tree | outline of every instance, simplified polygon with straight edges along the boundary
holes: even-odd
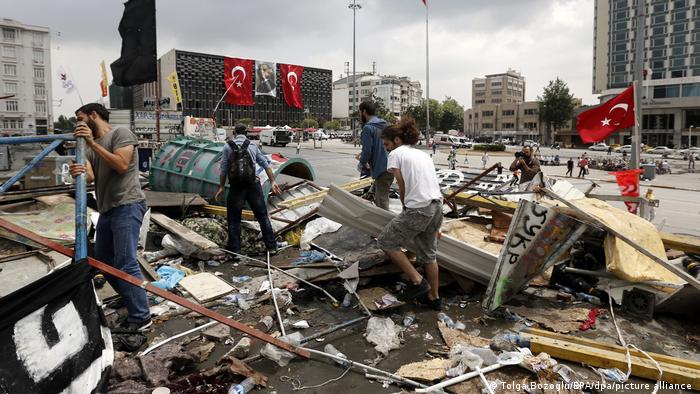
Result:
[[[448,96],[447,96],[441,105],[442,115],[439,123],[440,127],[443,131],[447,131],[451,129],[459,130],[463,130],[464,120],[464,108],[454,99]]]
[[[548,145],[553,139],[553,131],[558,131],[567,124],[573,117],[574,102],[573,101],[574,97],[570,92],[566,83],[557,77],[555,81],[550,81],[548,85],[544,89],[542,97],[537,97],[540,104],[540,121],[546,125],[546,132],[544,136],[545,142]]]
[[[335,120],[331,120],[324,123],[323,122],[323,127],[324,129],[333,130],[337,130],[341,128],[341,124],[339,121]]]
[[[54,124],[54,133],[64,133],[73,131],[75,129],[77,121],[76,117],[72,116],[73,117],[68,118],[61,114],[58,119]]]
[[[425,100],[423,100],[420,106],[412,106],[403,114],[413,117],[416,121],[417,126],[421,132],[424,132],[426,127],[426,109]],[[440,124],[443,114],[442,106],[436,99],[430,99],[430,117],[431,133],[434,134],[436,130],[440,129]]]
[[[252,127],[254,126],[254,121],[250,118],[242,118],[238,120],[238,124],[239,123]]]
[[[391,124],[395,124],[397,122],[397,118],[395,114],[392,112],[386,112],[388,113],[384,116],[384,120]]]
[[[318,122],[315,118],[311,117],[308,117],[301,121],[301,127],[304,128],[316,128],[320,127]]]

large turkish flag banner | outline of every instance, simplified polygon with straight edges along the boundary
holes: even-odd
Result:
[[[282,86],[285,100],[288,106],[301,109],[303,108],[303,102],[302,97],[301,84],[304,67],[302,66],[286,64],[279,64],[280,68]]]
[[[576,128],[581,138],[584,143],[594,143],[603,141],[611,134],[616,131],[634,126],[635,122],[634,91],[633,84],[621,93],[600,106],[581,113],[576,117]]]
[[[227,90],[225,100],[228,104],[249,106],[254,105],[253,92],[253,67],[254,61],[249,59],[231,58],[224,58],[224,83]]]

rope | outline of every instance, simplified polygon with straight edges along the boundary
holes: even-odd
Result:
[[[618,339],[620,343],[626,350],[627,370],[625,378],[623,383],[628,380],[632,372],[631,365],[631,359],[630,348],[638,351],[648,358],[652,362],[659,372],[652,394],[656,394],[658,391],[663,372],[658,362],[654,359],[646,352],[640,349],[633,344],[627,344],[617,323],[613,309],[613,303],[611,295],[610,287],[608,286],[609,309],[611,314],[611,319],[618,335]]]
[[[340,376],[335,378],[331,379],[319,384],[310,386],[303,386],[300,379],[287,376],[281,376],[280,379],[283,382],[290,382],[292,386],[293,391],[299,391],[309,389],[318,388],[339,380],[343,378],[350,370],[348,367]]]

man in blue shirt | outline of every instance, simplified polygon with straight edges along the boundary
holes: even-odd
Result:
[[[227,250],[240,254],[240,228],[243,206],[247,202],[261,228],[263,239],[268,251],[272,254],[276,253],[277,246],[268,213],[261,185],[259,180],[256,176],[252,183],[230,183],[227,203],[228,241]],[[271,184],[272,192],[278,195],[282,192],[275,181],[274,174],[266,157],[255,144],[251,144],[247,138],[247,126],[239,124],[235,126],[233,143],[241,147],[248,141],[247,151],[252,161],[251,165],[255,168],[255,163],[265,170]],[[220,184],[214,199],[219,200],[224,193],[225,184],[232,165],[231,157],[234,149],[227,142],[224,146],[221,165]]]
[[[375,205],[386,210],[389,210],[389,194],[391,185],[394,180],[393,174],[387,171],[387,153],[380,136],[381,132],[388,124],[386,121],[376,116],[376,105],[370,101],[364,101],[359,106],[360,114],[364,125],[362,129],[361,137],[362,149],[361,153],[355,157],[360,161],[361,168],[369,167],[371,175],[374,181],[374,201]]]

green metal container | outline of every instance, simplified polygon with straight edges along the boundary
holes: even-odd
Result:
[[[164,144],[158,152],[151,164],[149,180],[151,189],[155,191],[190,193],[195,193],[208,200],[212,201],[218,188],[221,171],[220,167],[224,142],[215,142],[187,137],[179,137]],[[282,174],[312,181],[316,178],[314,170],[306,160],[299,158],[293,158],[289,159],[278,154],[266,155],[276,177]],[[261,183],[266,200],[271,188],[267,175],[261,167],[257,166],[256,170]],[[228,182],[224,199],[218,203],[224,203],[228,195],[229,187]]]

